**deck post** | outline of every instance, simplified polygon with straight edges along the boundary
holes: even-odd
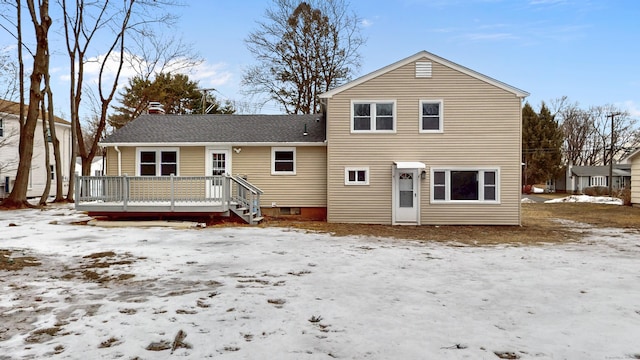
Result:
[[[80,182],[80,176],[76,174],[74,174],[75,178],[75,190],[74,188],[76,203],[77,204],[79,203],[80,195],[80,189],[82,186],[82,184]]]
[[[253,215],[254,211],[254,200],[253,202],[254,195],[252,191],[250,191],[249,202],[249,215],[248,213],[249,219],[249,224],[252,225],[253,225],[253,221],[254,217]]]
[[[127,211],[128,196],[129,190],[129,180],[127,174],[124,174],[123,177],[122,187],[123,207],[123,211]]]
[[[173,212],[175,208],[175,189],[174,174],[170,174],[170,208],[171,212]]]

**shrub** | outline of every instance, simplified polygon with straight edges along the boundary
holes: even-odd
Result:
[[[591,187],[587,187],[583,189],[583,193],[586,195],[591,196],[601,196],[608,195],[608,187],[598,186],[595,186]]]
[[[623,200],[623,204],[626,206],[631,206],[631,193],[630,188],[623,188],[623,189],[619,191],[617,197]]]

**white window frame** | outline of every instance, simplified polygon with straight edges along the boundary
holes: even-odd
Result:
[[[141,152],[156,152],[156,161],[155,165],[156,169],[156,174],[152,176],[170,176],[168,175],[161,175],[162,164],[161,160],[161,156],[162,152],[176,152],[176,172],[175,176],[179,176],[180,168],[180,155],[179,148],[173,147],[169,147],[165,148],[136,148],[136,176],[141,176],[140,168],[141,164]]]
[[[436,204],[500,204],[500,167],[438,167],[430,169],[430,202]],[[451,200],[451,171],[473,171],[478,172],[478,200]],[[495,187],[495,200],[484,200],[484,190],[485,192],[484,175],[485,172],[495,172],[495,184],[492,185]],[[445,199],[435,199],[434,196],[435,178],[433,174],[437,172],[445,172]]]
[[[597,186],[601,187],[608,186],[607,184],[606,177],[604,176],[591,176],[590,179],[590,186]]]
[[[419,133],[443,133],[444,131],[443,127],[444,123],[444,100],[440,99],[421,99],[419,102],[419,108],[418,112],[419,116]],[[424,114],[422,113],[423,109],[423,104],[439,104],[439,130],[423,129],[423,118]]]
[[[296,147],[271,147],[271,175],[296,175],[297,163],[297,158]],[[293,152],[293,171],[276,171],[275,167],[276,161],[275,156],[276,152],[289,152]]]
[[[350,117],[350,132],[353,133],[396,133],[397,129],[397,101],[394,99],[388,99],[384,100],[351,100]],[[393,130],[376,130],[376,104],[392,104],[392,112]],[[354,106],[357,104],[368,104],[371,106],[370,121],[370,130],[355,130],[354,127]]]
[[[370,177],[369,167],[345,167],[345,185],[354,186],[358,186],[369,185],[369,181]],[[358,181],[357,176],[357,172],[361,172],[362,170],[365,174],[364,173],[365,180],[363,181]],[[356,176],[354,181],[350,181],[349,178],[349,172],[353,172],[351,171],[356,172]]]

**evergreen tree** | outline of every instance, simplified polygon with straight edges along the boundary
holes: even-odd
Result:
[[[535,112],[528,102],[522,109],[523,125],[522,139],[523,147],[523,156],[525,164],[525,179],[526,185],[530,185],[543,182],[556,176],[560,173],[562,164],[562,146],[564,138],[560,127],[543,101],[539,113]]]
[[[155,77],[153,81],[137,76],[130,79],[128,84],[120,94],[122,106],[114,108],[116,112],[109,117],[109,124],[117,129],[136,118],[147,110],[150,102],[159,102],[163,107],[166,114],[203,114],[203,94],[198,89],[198,83],[189,79],[187,75],[182,74],[160,73]],[[213,95],[207,94],[205,105],[209,114],[221,113],[230,114],[236,112],[228,101],[222,106]]]

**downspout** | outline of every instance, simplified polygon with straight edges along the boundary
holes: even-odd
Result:
[[[121,156],[121,152],[118,147],[119,146],[114,146],[114,149],[117,153],[117,167],[118,171],[117,175],[120,176],[122,175]]]

